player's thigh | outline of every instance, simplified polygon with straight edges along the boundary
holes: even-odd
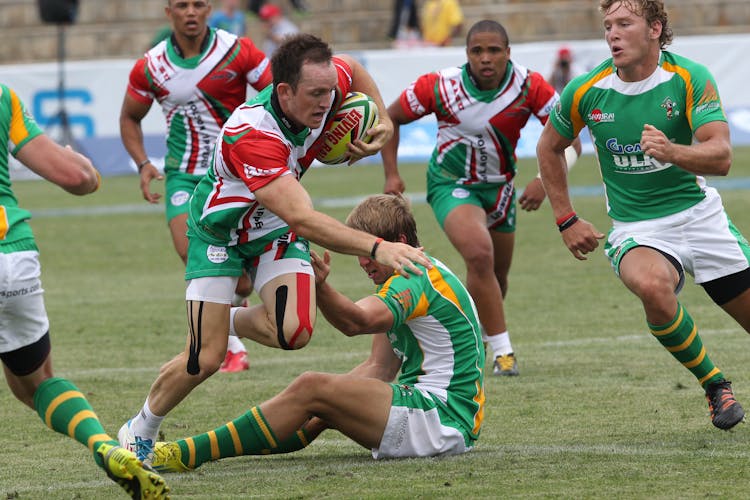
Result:
[[[177,173],[171,173],[167,175],[165,186],[166,195],[165,199],[166,217],[175,249],[183,261],[185,261],[188,247],[188,243],[186,234],[187,230],[187,219],[190,205],[189,201],[193,191],[201,177],[187,174]]]
[[[187,222],[188,214],[184,213],[171,218],[168,223],[171,237],[176,252],[183,262],[186,262],[187,258],[188,245],[187,232]]]
[[[388,419],[393,398],[393,389],[391,384],[372,378],[314,372],[307,372],[298,378],[300,390],[312,392],[309,407],[312,413],[322,418],[326,423],[365,447],[373,448],[378,446],[382,438]]]
[[[272,322],[275,327],[279,346],[285,349],[297,349],[305,346],[311,337],[316,317],[315,284],[314,273],[310,260],[309,243],[303,239],[289,240],[291,235],[287,234],[273,241],[266,251],[252,259],[254,265],[249,268],[248,272]]]
[[[204,351],[206,356],[211,356],[210,362],[223,359],[226,349],[229,327],[229,313],[238,277],[234,276],[209,276],[188,280],[186,294],[186,304],[188,327],[188,336],[186,350],[190,353],[197,350]]]
[[[282,272],[280,268],[279,273],[269,280],[264,282],[259,291],[259,295],[270,319],[275,328],[279,346],[284,349],[295,349],[303,347],[308,343],[312,334],[316,317],[315,284],[314,275],[303,272],[309,268],[299,268],[299,262],[285,262],[282,269],[295,268],[297,272]],[[277,262],[273,267],[282,268],[281,263]]]

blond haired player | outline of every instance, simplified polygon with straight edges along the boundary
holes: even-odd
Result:
[[[577,215],[569,198],[562,152],[586,125],[591,132],[606,192],[607,210],[614,224],[607,236],[604,250],[621,282],[642,301],[648,328],[661,345],[695,377],[705,392],[714,426],[728,430],[744,419],[744,410],[735,399],[729,382],[708,355],[693,319],[678,298],[687,271],[714,301],[750,333],[750,246],[725,213],[719,193],[707,185],[705,175],[727,175],[733,158],[729,130],[714,78],[705,66],[666,50],[673,36],[662,0],[604,0],[600,2],[605,38],[612,56],[586,74],[570,81],[544,130],[537,147],[540,170],[564,242],[574,256],[583,261],[605,235]]]

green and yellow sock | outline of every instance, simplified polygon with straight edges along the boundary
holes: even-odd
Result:
[[[282,442],[278,441],[257,405],[238,418],[224,425],[206,433],[176,441],[180,448],[183,464],[192,469],[196,468],[206,462],[223,458],[246,455],[261,455],[287,453],[301,449],[309,444],[306,433],[301,429]]]
[[[648,324],[651,332],[664,347],[684,366],[693,373],[703,387],[709,383],[723,378],[723,374],[712,362],[706,352],[693,320],[679,302],[677,312],[672,321],[665,325],[656,325]]]
[[[85,397],[73,383],[65,379],[54,377],[43,381],[37,389],[34,395],[34,406],[38,414],[47,427],[57,432],[68,436],[88,447],[98,465],[102,467],[101,458],[95,452],[99,445],[105,442],[115,445],[119,443],[107,434],[93,409]]]

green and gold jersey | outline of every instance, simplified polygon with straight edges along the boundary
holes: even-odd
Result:
[[[483,378],[485,357],[478,317],[473,301],[460,280],[439,260],[429,257],[434,267],[429,270],[422,268],[424,274],[407,279],[395,273],[376,292],[393,314],[394,320],[392,328],[387,334],[394,352],[403,361],[397,383],[416,387],[433,395],[473,439],[477,439],[483,418],[484,401]]]
[[[12,190],[9,167],[9,154],[16,155],[31,139],[43,133],[15,92],[7,86],[0,84],[0,252],[6,253],[22,249],[30,249],[35,248],[31,239],[33,235],[30,227],[25,221],[31,217],[31,213],[18,207],[17,200]],[[21,248],[13,244],[25,239],[29,243]]]
[[[641,152],[640,141],[644,124],[649,124],[660,130],[674,143],[688,145],[693,141],[694,130],[711,121],[726,121],[715,82],[706,67],[685,58],[663,50],[655,73],[640,82],[623,82],[617,75],[611,58],[591,71],[574,79],[564,90],[559,103],[550,116],[551,123],[562,136],[572,139],[587,125],[590,131],[605,188],[608,214],[614,220],[629,222],[652,219],[677,213],[700,202],[704,197],[705,179],[670,163],[662,163]]]

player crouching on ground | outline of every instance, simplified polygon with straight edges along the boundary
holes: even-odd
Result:
[[[236,419],[207,433],[174,442],[156,444],[153,466],[157,471],[172,472],[191,470],[208,461],[234,456],[284,453],[304,448],[326,428],[335,429],[372,451],[373,458],[418,457],[458,454],[470,451],[479,436],[485,400],[483,385],[485,356],[477,314],[473,301],[459,279],[437,259],[430,257],[432,268],[408,279],[393,268],[366,257],[358,257],[360,266],[377,286],[376,292],[354,302],[333,288],[326,280],[329,273],[330,254],[326,251],[322,257],[313,252],[318,306],[328,321],[347,336],[374,334],[370,357],[347,374],[307,372],[299,376],[282,392]],[[419,248],[415,222],[406,200],[401,195],[371,195],[353,209],[346,222],[348,226],[376,235],[387,241],[400,241]]]

